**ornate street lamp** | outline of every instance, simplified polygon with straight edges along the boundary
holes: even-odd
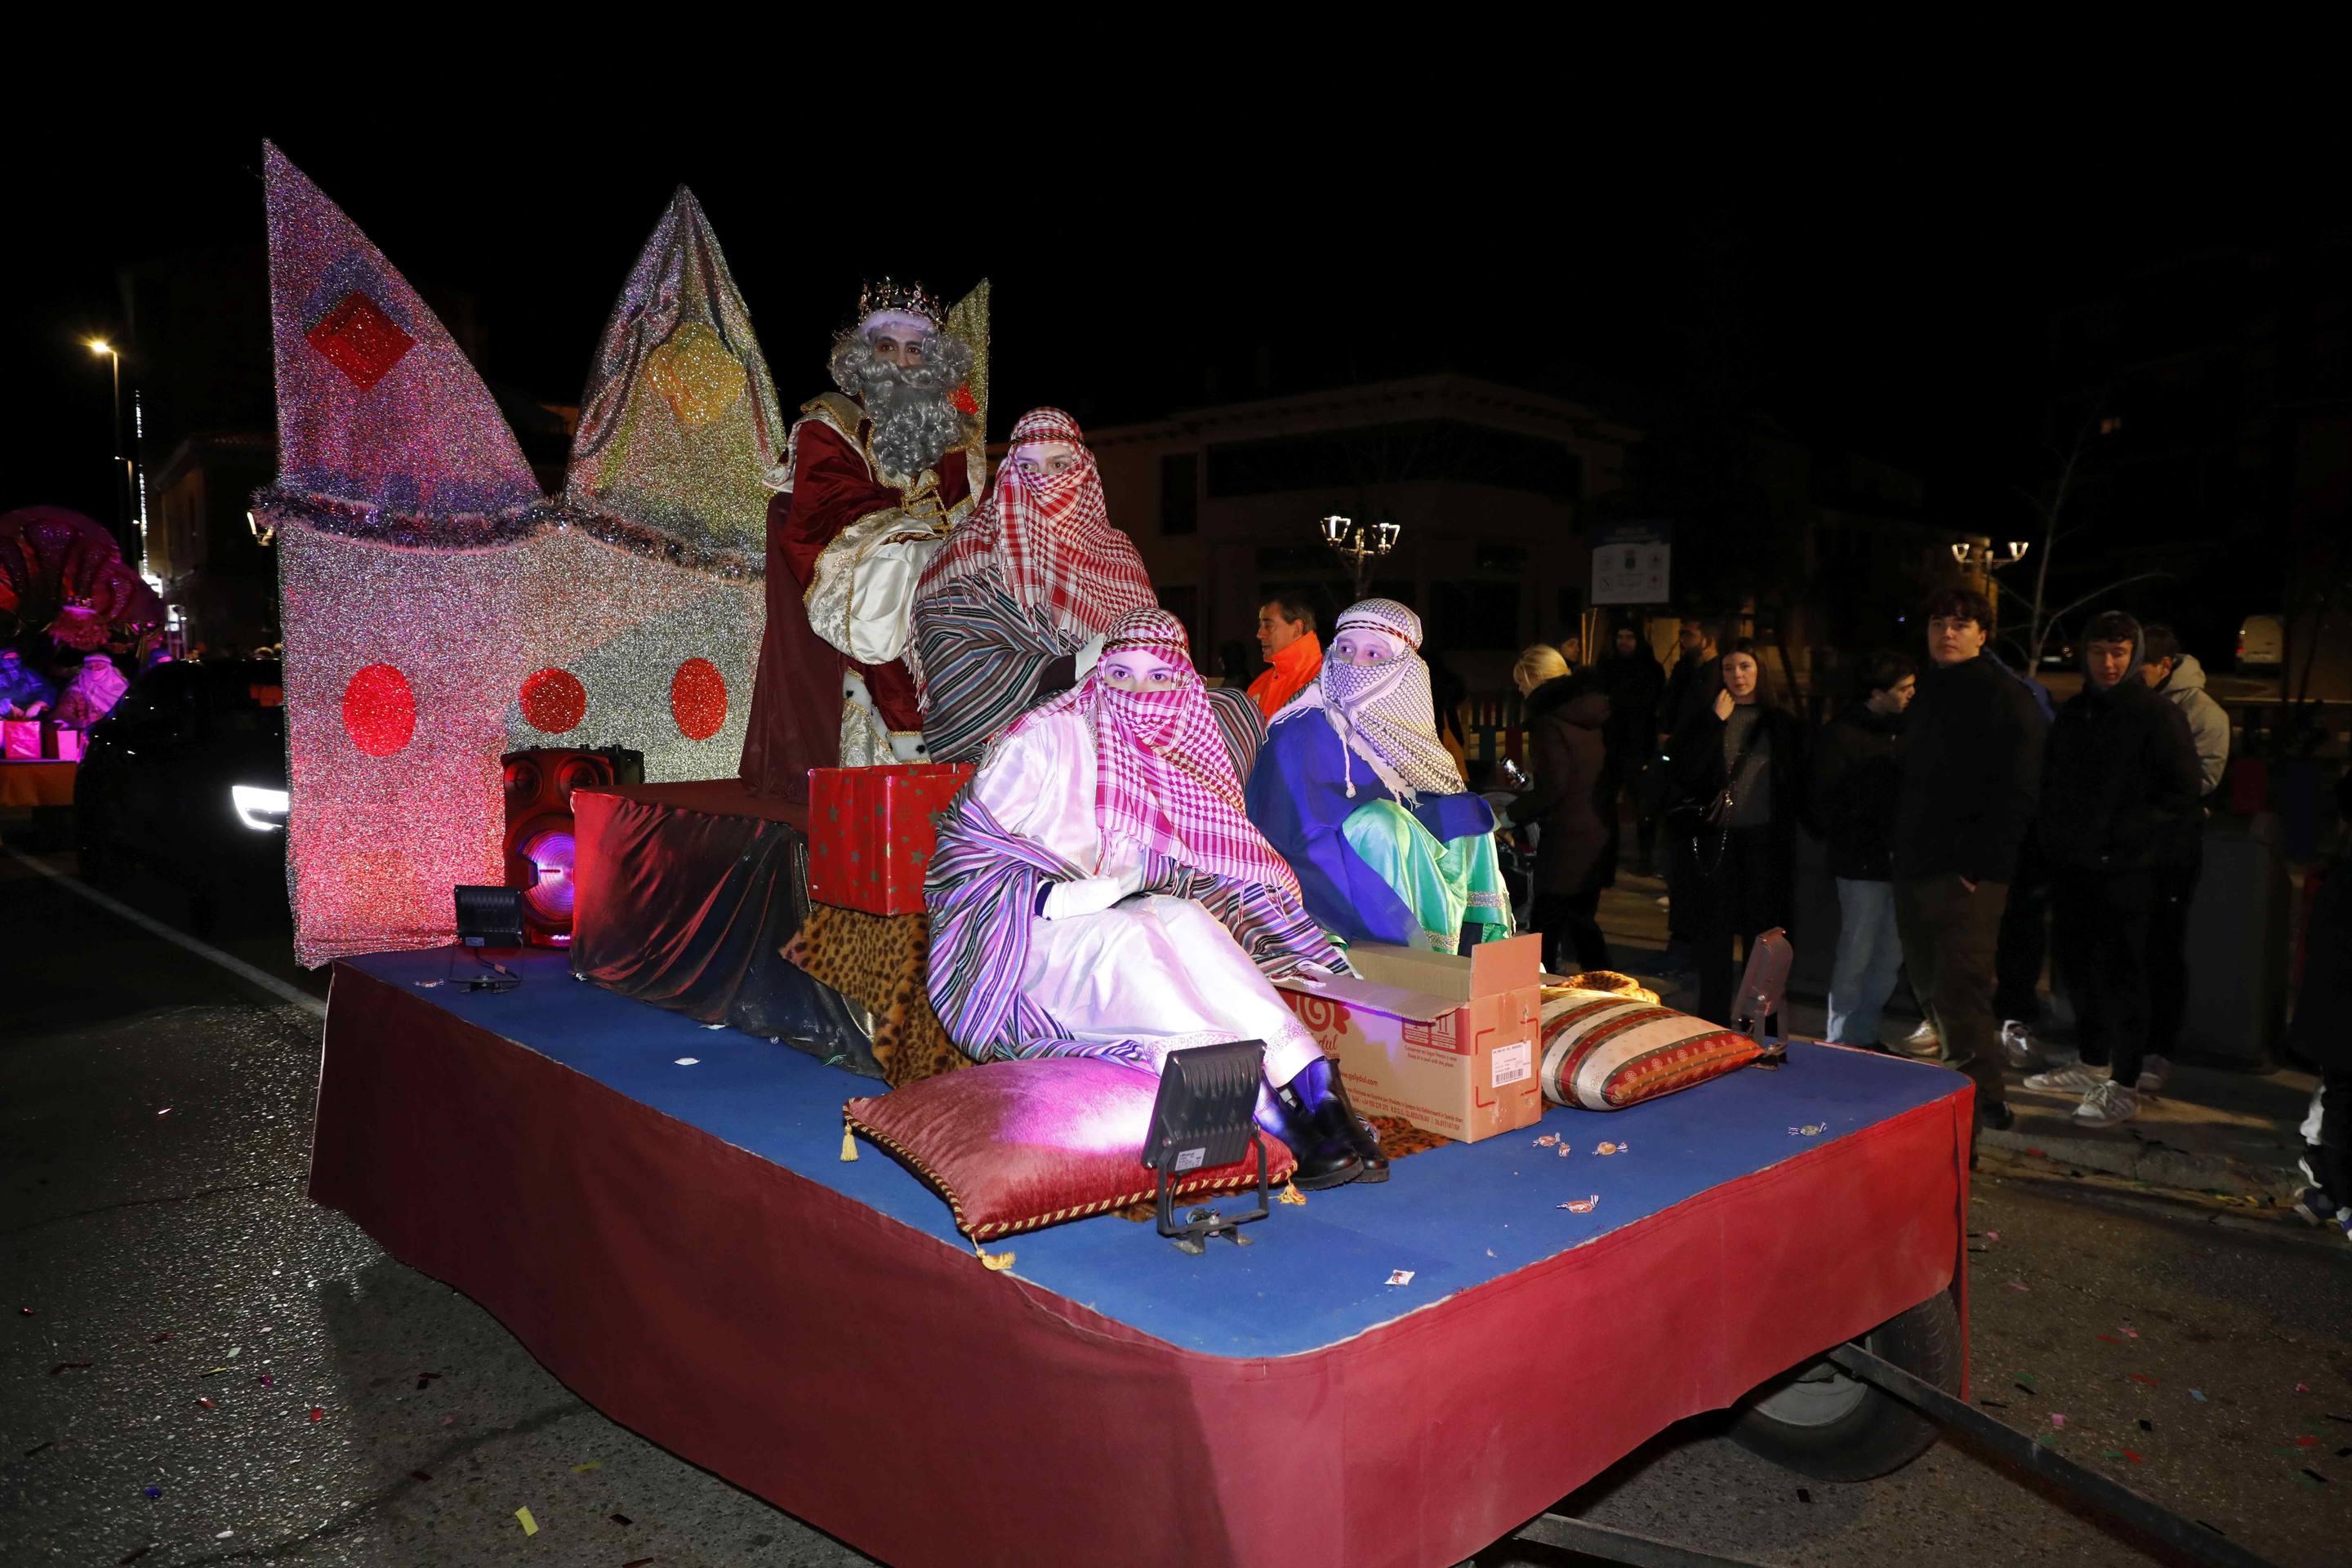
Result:
[[[1325,542],[1351,564],[1355,599],[1360,600],[1366,596],[1369,581],[1369,561],[1390,554],[1402,531],[1400,524],[1389,520],[1366,525],[1337,513],[1321,518],[1318,527]]]
[[[2002,551],[1997,552],[1989,544],[1979,544],[1969,542],[1954,542],[1950,547],[1955,563],[1966,568],[1970,566],[1996,570],[2015,564],[2025,556],[2030,547],[2030,541],[2007,541]]]

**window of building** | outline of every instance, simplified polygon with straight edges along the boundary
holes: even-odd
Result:
[[[1160,528],[1163,534],[1191,534],[1198,531],[1199,457],[1193,452],[1166,454],[1160,460]]]

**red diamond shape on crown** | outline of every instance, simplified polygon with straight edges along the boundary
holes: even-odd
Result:
[[[376,303],[362,291],[353,290],[325,314],[306,334],[309,342],[362,391],[373,386],[409,352],[415,341],[389,318]]]

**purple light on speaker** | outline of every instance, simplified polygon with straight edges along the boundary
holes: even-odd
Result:
[[[524,900],[535,917],[549,924],[568,926],[572,919],[575,896],[574,868],[576,850],[574,834],[568,829],[549,829],[534,835],[520,846],[520,853],[538,872],[536,882],[523,891]]]

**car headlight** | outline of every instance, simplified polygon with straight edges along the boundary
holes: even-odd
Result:
[[[290,811],[290,796],[287,790],[239,784],[231,788],[232,804],[239,821],[247,827],[260,831],[284,831]]]

